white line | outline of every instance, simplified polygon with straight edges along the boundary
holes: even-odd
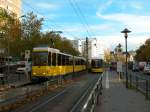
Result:
[[[109,87],[109,75],[107,70],[106,72],[106,89],[110,88]]]
[[[29,112],[33,112],[45,105],[49,102],[52,101],[52,100],[66,92],[68,89],[66,89],[64,90],[53,97],[47,100],[46,102],[42,103],[41,104],[36,106],[35,108],[31,109],[31,111]]]

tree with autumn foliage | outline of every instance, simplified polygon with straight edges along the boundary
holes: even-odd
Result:
[[[21,34],[21,25],[19,20],[15,14],[13,13],[9,13],[5,10],[1,8],[0,9],[0,31],[1,35],[0,46],[1,48],[5,48],[6,51],[8,51],[8,45],[9,47],[10,55],[14,54],[16,51],[12,49],[16,49],[18,47],[16,46],[15,48],[15,45],[17,45],[17,40],[20,38]]]
[[[21,53],[24,53],[25,50],[30,50],[31,52],[33,48],[39,46],[47,46],[51,47],[56,48],[63,52],[74,55],[79,55],[79,53],[73,46],[69,40],[65,38],[62,38],[59,33],[53,32],[55,31],[41,32],[41,31],[44,19],[42,18],[38,18],[33,12],[25,14],[23,17],[21,23],[18,19],[15,14],[9,14],[4,10],[2,9],[0,12],[0,31],[2,35],[0,35],[4,38],[0,40],[0,48],[4,48],[8,50],[8,46],[9,47],[10,55],[13,56],[20,56]]]
[[[147,39],[144,44],[139,47],[140,48],[136,50],[136,53],[135,60],[140,61],[145,61],[150,62],[150,39]]]

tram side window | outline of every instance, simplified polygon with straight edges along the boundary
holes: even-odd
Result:
[[[76,65],[79,65],[79,61],[80,60],[76,59]]]
[[[80,65],[80,59],[78,59],[78,65]]]
[[[55,66],[56,66],[56,53],[52,53],[52,65]]]
[[[48,56],[48,65],[51,66],[51,51]]]
[[[83,64],[84,65],[86,65],[86,61],[84,59]]]
[[[72,61],[73,61],[72,64],[75,65],[75,58],[73,56]]]
[[[60,54],[58,54],[58,64],[59,66],[62,65],[62,55]]]
[[[62,65],[65,65],[65,55],[62,55]]]
[[[69,65],[69,56],[66,56],[66,60],[64,61],[66,61],[66,65]]]
[[[96,64],[94,60],[92,60],[92,66],[96,66],[94,65]]]
[[[81,63],[81,59],[79,59],[79,65],[83,65]]]
[[[69,57],[69,65],[73,65],[73,57]]]
[[[77,65],[77,59],[76,58],[74,59],[75,65]]]
[[[77,64],[78,65],[80,65],[80,59],[78,59]]]
[[[83,65],[83,60],[81,58],[81,65]]]
[[[85,65],[85,61],[83,59],[82,61],[82,65]]]

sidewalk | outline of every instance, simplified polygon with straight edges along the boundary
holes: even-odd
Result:
[[[100,100],[101,102],[100,104],[96,106],[95,112],[150,112],[150,101],[146,100],[144,96],[140,93],[135,91],[135,90],[126,89],[125,85],[123,84],[123,80],[119,80],[119,78],[116,72],[111,71],[106,71],[106,73],[104,73],[103,83],[103,87],[102,96]]]

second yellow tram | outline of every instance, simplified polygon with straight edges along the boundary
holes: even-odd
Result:
[[[103,63],[104,65],[103,59],[92,59],[91,62],[91,72],[96,73],[102,73],[104,70]]]

